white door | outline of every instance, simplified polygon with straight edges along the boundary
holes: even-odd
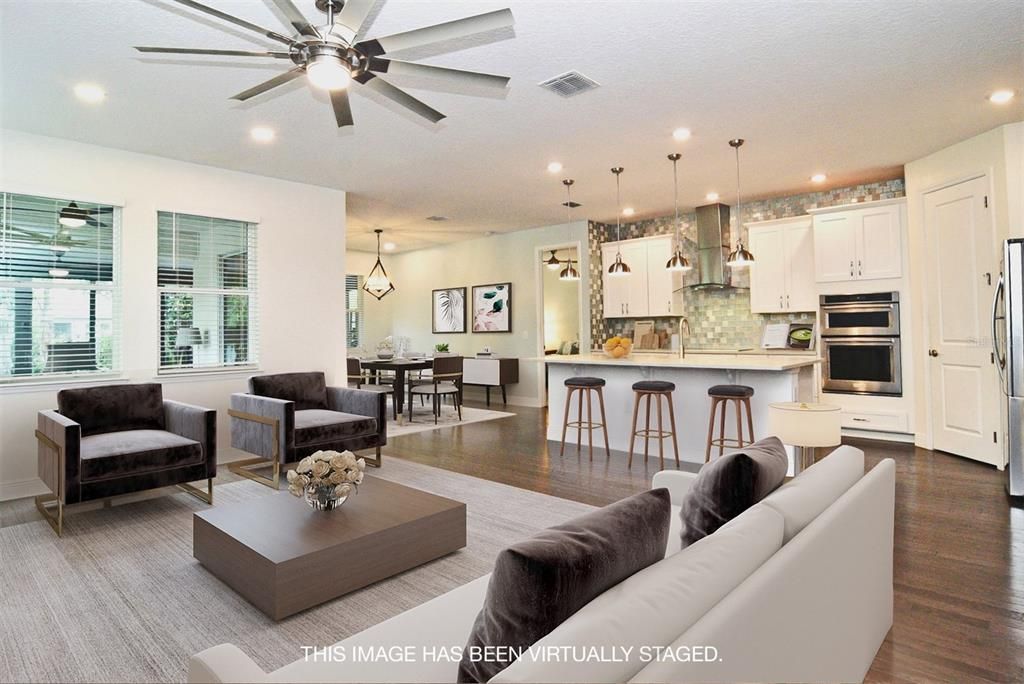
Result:
[[[631,241],[624,244],[622,248],[622,257],[631,270],[630,274],[622,277],[626,291],[625,307],[627,316],[649,316],[648,291],[648,277],[647,248],[645,241]]]
[[[783,239],[784,229],[779,226],[767,226],[763,227],[750,227],[748,235],[749,249],[755,256],[755,263],[749,267],[750,275],[750,304],[752,313],[775,313],[785,310],[785,245]]]
[[[604,297],[604,318],[617,318],[625,316],[625,304],[628,292],[625,279],[630,276],[614,277],[609,275],[608,270],[615,260],[617,249],[616,244],[604,244],[602,248],[602,266]]]
[[[666,270],[665,265],[672,256],[672,236],[660,238],[646,241],[647,257],[648,303],[648,314],[652,316],[668,316],[673,315],[673,272]]]
[[[997,273],[993,222],[986,205],[987,179],[982,177],[926,194],[924,205],[928,286],[927,291],[931,417],[934,448],[1000,466],[1003,453],[995,440],[1000,428],[1000,392],[988,337],[990,307],[995,285],[987,276]]]
[[[902,263],[900,206],[892,205],[858,212],[857,223],[858,252],[857,257],[857,278],[864,279],[900,278],[902,274]]]
[[[849,213],[815,216],[814,221],[813,241],[816,278],[817,282],[841,282],[855,279],[855,269],[857,241],[852,219]]]
[[[811,222],[788,226],[784,232],[784,237],[786,260],[785,271],[787,279],[786,288],[786,310],[796,312],[812,312],[818,310],[818,299],[816,283],[815,266],[814,238]]]

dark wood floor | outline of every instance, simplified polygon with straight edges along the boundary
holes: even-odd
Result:
[[[892,630],[881,648],[867,679],[872,682],[1024,682],[1024,509],[1011,507],[1005,494],[1003,474],[989,466],[907,445],[867,440],[847,440],[866,451],[869,468],[882,458],[893,457],[897,466],[895,549],[895,616]],[[560,458],[557,443],[546,442],[546,411],[515,407],[517,416],[448,430],[419,433],[392,439],[386,451],[389,455],[590,504],[603,505],[647,488],[652,475],[660,469],[656,459],[627,471],[625,454],[613,452],[610,460],[597,448],[593,462],[588,459],[586,445],[578,457],[574,445]]]

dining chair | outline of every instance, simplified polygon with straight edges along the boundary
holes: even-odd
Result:
[[[432,400],[434,423],[437,424],[440,413],[441,399],[446,396],[451,396],[461,423],[462,419],[461,407],[462,400],[463,356],[435,356],[433,363],[433,371],[428,382],[425,378],[417,384],[410,383],[410,395],[429,396]],[[409,401],[409,418],[411,423],[413,401]]]
[[[393,384],[377,384],[371,383],[370,373],[367,370],[362,368],[360,359],[352,357],[347,357],[347,377],[349,386],[358,389],[364,389],[392,395],[392,407],[393,419],[397,422],[397,406],[394,400],[394,388]]]

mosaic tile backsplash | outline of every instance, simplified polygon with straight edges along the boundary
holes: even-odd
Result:
[[[764,324],[780,322],[814,322],[814,312],[764,315],[751,313],[749,299],[749,276],[741,271],[732,275],[733,289],[687,290],[685,308],[692,332],[686,344],[690,348],[736,349],[758,347]],[[735,215],[735,206],[731,214],[731,233],[734,244],[737,236],[736,226],[754,222],[805,215],[809,209],[904,197],[905,191],[903,178],[804,194],[744,202],[740,222]],[[616,225],[589,222],[591,332],[594,345],[614,335],[631,334],[634,319],[603,319],[603,285],[600,244],[616,240]],[[669,234],[674,230],[673,216],[668,216],[621,224],[621,240]],[[684,252],[690,259],[696,252],[695,213],[689,212],[680,215],[683,230]],[[678,317],[654,318],[656,330],[677,331]],[[744,244],[747,238],[745,227],[742,233]]]

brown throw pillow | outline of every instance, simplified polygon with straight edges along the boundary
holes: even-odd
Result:
[[[476,619],[460,664],[458,682],[486,682],[513,663],[516,656],[505,651],[529,647],[603,592],[644,568],[663,559],[670,521],[671,507],[668,490],[662,488],[640,493],[563,524],[545,530],[504,550],[499,554],[482,609]],[[483,650],[488,647],[508,647],[496,649],[499,657],[492,659]]]
[[[710,534],[768,495],[782,483],[788,469],[788,459],[784,446],[777,437],[769,437],[728,453],[704,465],[683,500],[680,513],[682,524],[681,540],[683,548]]]

